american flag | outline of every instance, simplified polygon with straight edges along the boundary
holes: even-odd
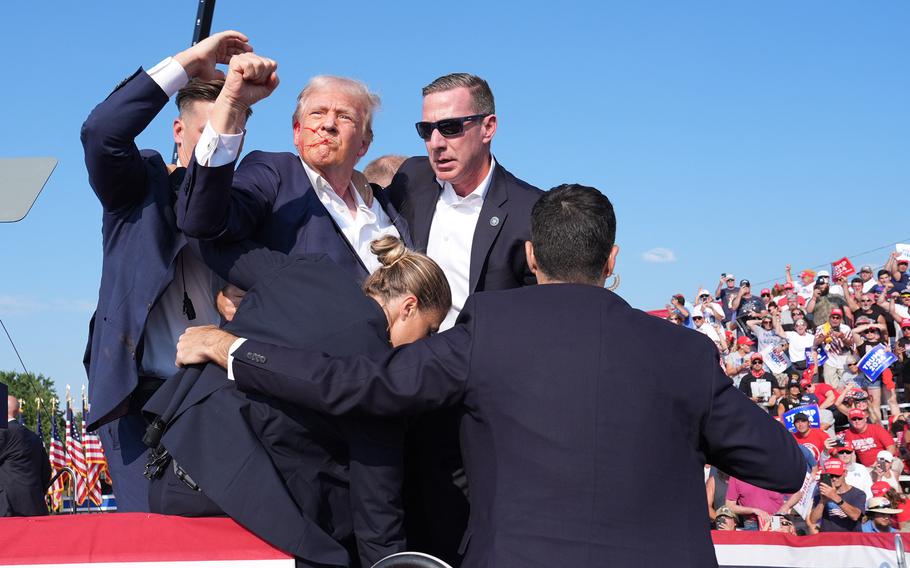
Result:
[[[51,415],[51,437],[49,457],[50,464],[55,474],[67,465],[65,449],[64,445],[59,435],[57,418],[52,410]],[[49,490],[54,510],[59,510],[62,503],[62,494],[65,488],[66,479],[66,473],[56,479]],[[52,401],[55,409],[56,400]]]
[[[88,498],[96,505],[100,506],[102,502],[102,496],[100,479],[103,471],[106,467],[106,462],[100,438],[97,434],[87,432],[86,425],[88,422],[88,416],[85,397],[83,393],[82,406],[82,437],[85,459],[87,466],[87,473],[86,477]]]
[[[75,500],[78,505],[82,505],[88,496],[86,479],[87,469],[82,441],[79,430],[75,422],[72,410],[71,400],[67,400],[66,417],[66,435],[67,463],[73,470],[75,474]]]

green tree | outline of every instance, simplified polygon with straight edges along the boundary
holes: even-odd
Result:
[[[8,394],[14,396],[20,400],[23,406],[22,413],[25,425],[32,430],[36,430],[36,398],[41,398],[41,416],[42,428],[45,440],[45,446],[49,446],[52,419],[57,420],[59,431],[62,439],[64,435],[63,413],[57,407],[52,407],[51,401],[57,396],[53,380],[40,374],[24,373],[0,371],[0,382],[8,386]]]

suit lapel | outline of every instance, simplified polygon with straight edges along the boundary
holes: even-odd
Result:
[[[502,177],[502,168],[497,164],[475,228],[471,251],[469,289],[471,293],[475,292],[491,249],[507,217],[507,210],[503,208],[508,199],[508,193]]]
[[[389,217],[401,236],[402,240],[408,248],[413,249],[415,248],[409,225],[404,217],[394,206],[388,198],[385,190],[375,191],[373,195],[383,209]]]
[[[307,174],[301,162],[299,165],[301,175],[307,186],[307,189],[304,194],[310,203],[307,207],[312,207],[323,212],[325,217],[331,224],[338,238],[344,245],[352,257],[353,262],[362,269],[361,279],[369,275],[369,271],[366,267],[354,248],[320,199]],[[317,253],[328,253],[325,247],[319,247],[320,250],[307,251]]]
[[[422,252],[427,250],[431,224],[435,213],[435,208],[442,189],[436,181],[434,176],[432,176],[426,190],[415,191],[411,197],[410,195],[413,212],[411,216],[413,223],[411,227],[412,231],[412,238],[415,249]]]

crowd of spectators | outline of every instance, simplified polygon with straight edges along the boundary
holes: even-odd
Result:
[[[900,476],[910,474],[908,415],[900,411],[910,406],[910,365],[906,365],[906,352],[910,337],[910,277],[907,259],[893,251],[880,271],[863,265],[855,276],[833,278],[828,271],[803,270],[795,280],[787,264],[784,281],[754,293],[750,280],[723,273],[713,293],[701,287],[691,301],[682,294],[675,294],[666,306],[668,320],[706,335],[718,346],[720,365],[742,393],[790,429],[810,464],[804,491],[785,496],[744,483],[708,465],[705,474],[709,517],[715,530],[768,530],[797,534],[814,534],[818,532],[893,532],[910,530],[910,505]],[[870,377],[859,368],[865,355],[879,346],[896,360],[877,376]]]

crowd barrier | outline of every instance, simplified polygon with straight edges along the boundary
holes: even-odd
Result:
[[[825,533],[808,536],[798,536],[779,533],[739,531],[735,532],[711,531],[720,568],[906,568],[907,562],[903,547],[896,544],[896,537],[900,537],[903,545],[910,544],[910,533],[902,534]]]
[[[293,559],[265,542],[227,518],[189,518],[133,513],[65,515],[24,518],[0,518],[0,566],[84,568],[85,564],[104,563],[105,568],[216,568],[295,568]]]
[[[110,514],[61,515],[46,517],[0,519],[0,567],[77,567],[92,563],[104,563],[105,568],[147,567],[188,568],[294,568],[293,559],[258,538],[227,518],[187,518],[132,513]],[[894,534],[829,533],[803,537],[770,532],[725,532],[713,531],[712,535],[720,568],[906,568],[906,558],[900,564]],[[910,544],[909,535],[903,537],[903,543]]]

